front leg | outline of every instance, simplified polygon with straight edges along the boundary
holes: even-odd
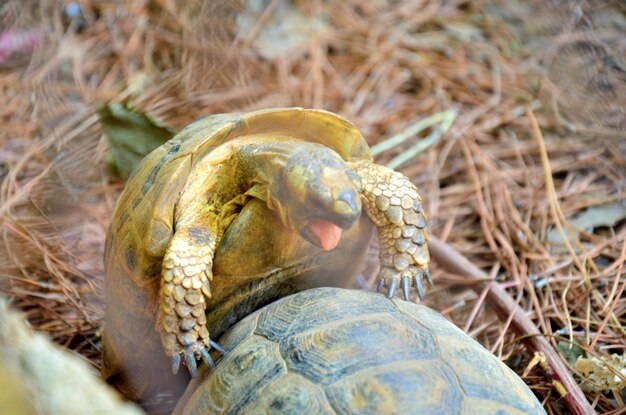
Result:
[[[223,353],[222,349],[209,338],[205,317],[206,302],[211,296],[209,281],[212,281],[212,259],[217,244],[216,237],[209,230],[201,225],[190,225],[176,231],[163,259],[161,284],[159,296],[159,315],[157,326],[166,355],[172,359],[172,371],[176,375],[182,357],[192,377],[196,375],[196,359],[201,359],[214,368],[214,364],[208,351],[213,348]]]
[[[420,299],[424,300],[423,277],[431,284],[429,266],[430,260],[427,244],[429,237],[426,218],[416,186],[404,175],[380,165],[364,162],[351,163],[350,167],[360,176],[362,183],[361,197],[365,212],[378,228],[381,269],[378,282],[378,292],[387,287],[387,295],[390,299],[398,286],[402,285],[405,300],[409,300],[410,288],[414,284]]]

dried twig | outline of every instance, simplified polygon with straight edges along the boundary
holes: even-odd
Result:
[[[502,320],[512,315],[511,326],[520,336],[524,336],[524,341],[533,352],[541,352],[547,361],[550,369],[548,373],[554,385],[560,384],[567,393],[562,397],[571,413],[578,415],[593,415],[594,411],[558,354],[514,300],[495,281],[487,283],[489,290],[487,301],[496,311]],[[488,275],[449,245],[433,237],[429,245],[432,257],[444,269],[455,274],[464,276],[473,279],[486,279]],[[483,288],[483,284],[472,284],[471,286],[479,295]]]

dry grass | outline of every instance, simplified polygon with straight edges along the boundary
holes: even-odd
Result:
[[[586,209],[624,203],[626,118],[624,114],[626,95],[622,8],[621,2],[570,2],[547,6],[538,1],[515,7],[504,1],[484,2],[417,0],[394,5],[384,0],[323,1],[300,2],[298,7],[305,16],[317,16],[326,23],[307,42],[281,54],[262,56],[254,44],[282,3],[275,0],[255,20],[251,34],[243,36],[231,19],[241,8],[235,1],[214,7],[198,2],[153,1],[82,1],[84,22],[65,20],[61,0],[7,0],[0,8],[1,30],[34,29],[41,40],[33,52],[0,63],[0,88],[3,104],[0,113],[0,230],[5,248],[0,250],[1,285],[16,307],[24,310],[32,326],[98,365],[102,315],[103,241],[111,211],[123,184],[107,173],[104,162],[107,149],[94,113],[99,103],[125,101],[178,129],[202,115],[277,106],[321,107],[341,114],[355,122],[372,145],[408,129],[420,119],[452,108],[458,114],[452,126],[428,147],[398,167],[418,185],[427,204],[433,233],[462,252],[506,289],[554,346],[561,341],[579,346],[589,354],[607,361],[611,353],[624,354],[626,333],[626,229],[623,221],[574,233],[569,222]],[[442,271],[433,266],[435,284],[426,301],[507,362],[523,376],[551,414],[567,413],[557,390],[508,325],[491,312],[485,296],[468,289],[471,281]],[[621,413],[623,394],[587,391],[587,398],[599,413]],[[376,156],[384,164],[419,141],[414,137]],[[556,247],[555,236],[566,242]]]

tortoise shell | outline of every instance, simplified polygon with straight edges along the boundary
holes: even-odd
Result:
[[[206,117],[188,126],[167,143],[153,151],[136,167],[118,201],[107,236],[105,252],[105,272],[106,318],[103,339],[103,376],[129,398],[140,399],[168,389],[175,391],[185,386],[188,376],[181,373],[174,379],[155,329],[162,258],[174,232],[174,215],[180,192],[189,178],[203,173],[197,166],[222,145],[252,136],[261,141],[268,141],[279,135],[291,136],[297,140],[321,143],[331,148],[347,161],[372,160],[369,147],[355,126],[337,115],[325,111],[288,108],[265,110],[243,114],[225,114]],[[329,253],[313,247],[294,232],[284,228],[277,217],[262,202],[253,199],[246,205],[226,231],[215,254],[213,265],[212,297],[207,310],[207,327],[212,336],[218,336],[242,317],[263,305],[283,296],[305,288],[320,286],[348,286],[359,271],[358,263],[363,259],[373,234],[373,225],[363,217],[345,233],[338,247]]]
[[[251,414],[255,413],[292,414],[306,413],[327,414],[546,414],[541,405],[521,379],[497,358],[443,317],[426,307],[395,299],[390,301],[380,294],[331,288],[317,288],[291,295],[259,310],[236,325],[219,342],[228,351],[212,373],[202,366],[198,377],[191,382],[174,413],[179,415],[196,414]]]
[[[357,128],[347,120],[327,111],[296,108],[262,110],[240,114],[221,114],[209,116],[192,123],[164,145],[157,148],[142,160],[130,176],[125,189],[119,199],[107,237],[107,252],[114,243],[126,251],[127,273],[139,285],[149,284],[160,273],[144,272],[158,262],[151,259],[162,257],[174,231],[173,224],[174,210],[179,193],[190,174],[203,174],[193,170],[198,161],[226,142],[257,134],[267,134],[266,139],[271,140],[273,135],[289,135],[302,140],[320,143],[331,148],[347,161],[372,160],[369,147]],[[106,258],[111,257],[105,253]]]

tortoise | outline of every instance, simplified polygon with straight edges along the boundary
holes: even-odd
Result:
[[[419,194],[410,180],[397,172],[373,163],[368,145],[356,127],[342,117],[326,111],[297,108],[279,108],[246,113],[212,115],[195,122],[144,158],[131,175],[116,205],[105,245],[105,292],[106,300],[102,371],[105,379],[132,400],[144,400],[160,392],[181,390],[189,380],[182,371],[174,378],[182,360],[193,378],[197,371],[197,358],[214,367],[209,349],[222,350],[213,340],[247,314],[276,299],[307,288],[323,286],[347,287],[355,279],[376,228],[378,232],[381,266],[378,287],[391,298],[399,287],[407,300],[413,287],[421,299],[424,294],[422,279],[430,281],[427,225]]]
[[[227,353],[212,373],[204,365],[179,402],[173,414],[303,414],[545,414],[542,406],[524,382],[502,362],[442,316],[427,307],[403,301],[389,301],[381,295],[369,292],[334,288],[315,288],[279,300],[251,314],[235,326],[219,340]]]

